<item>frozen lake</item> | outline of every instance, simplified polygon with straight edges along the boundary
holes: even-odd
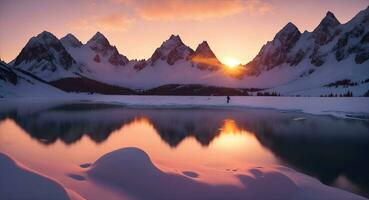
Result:
[[[138,180],[150,186],[146,193],[133,183],[129,184],[106,179],[107,175],[102,179],[98,170],[99,162],[93,164],[96,160],[112,151],[124,148],[135,147],[148,155],[154,165],[164,173],[175,174],[193,181],[197,184],[221,185],[225,184],[239,186],[241,181],[234,177],[244,173],[247,168],[254,177],[263,176],[259,168],[279,169],[283,166],[317,179],[324,184],[369,198],[369,157],[369,122],[364,120],[343,119],[330,116],[306,114],[298,112],[267,109],[245,108],[135,108],[118,105],[77,101],[48,105],[35,105],[29,104],[13,105],[0,113],[0,151],[8,155],[29,168],[55,180],[87,199],[146,199],[151,197],[164,198],[166,194],[157,193],[155,187],[150,185],[151,178],[142,180],[137,176]],[[201,195],[189,189],[194,196],[187,196],[201,198]],[[175,189],[167,195],[177,195]],[[108,171],[114,169],[107,167],[99,167]],[[204,191],[211,190],[204,186]],[[132,173],[145,169],[140,168]],[[165,183],[166,178],[160,179]],[[202,189],[202,185],[196,187]]]

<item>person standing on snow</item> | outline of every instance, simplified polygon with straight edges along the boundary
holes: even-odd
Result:
[[[227,96],[227,105],[230,101],[230,96]]]

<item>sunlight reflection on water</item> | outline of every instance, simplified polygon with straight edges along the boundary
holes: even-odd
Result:
[[[163,170],[181,173],[185,171],[206,171],[197,178],[212,183],[230,183],[237,184],[234,179],[217,179],[208,169],[229,172],[234,172],[247,166],[270,165],[286,165],[313,176],[328,184],[362,194],[367,194],[366,188],[369,178],[355,173],[366,168],[369,164],[366,155],[369,147],[368,122],[344,120],[329,117],[306,115],[298,113],[282,113],[277,111],[252,109],[246,110],[196,110],[190,109],[176,110],[144,109],[128,109],[119,107],[103,106],[94,106],[92,110],[89,105],[61,105],[32,112],[12,112],[0,114],[3,119],[0,123],[0,151],[7,153],[33,169],[40,171],[61,181],[65,184],[80,188],[67,175],[69,171],[78,170],[80,164],[91,163],[108,152],[125,147],[137,147],[148,153],[153,162]],[[307,118],[302,121],[293,121],[299,117]],[[350,136],[346,133],[356,133]],[[345,157],[336,156],[345,154]]]

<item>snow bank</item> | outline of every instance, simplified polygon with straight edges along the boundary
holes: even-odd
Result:
[[[218,172],[216,176],[235,176],[239,181],[241,185],[221,184],[213,184],[202,182],[178,173],[163,172],[153,164],[148,155],[143,151],[137,148],[124,148],[106,154],[97,160],[87,172],[91,179],[111,186],[141,199],[246,199],[273,199],[277,200],[300,199],[328,199],[343,200],[366,199],[356,195],[330,187],[323,185],[317,180],[284,167],[272,167],[266,168],[262,167],[252,168],[248,168],[231,173]],[[194,172],[197,174],[202,174],[199,172]]]
[[[47,200],[51,199],[55,200],[84,199],[72,190],[66,189],[60,184],[54,180],[32,171],[21,165],[5,154],[1,153],[0,154],[0,199],[28,199]],[[71,197],[70,199],[69,194]]]
[[[84,100],[100,102],[121,104],[127,106],[171,108],[202,108],[200,107],[209,108],[264,108],[284,110],[291,110],[300,111],[311,114],[330,115],[347,118],[356,116],[361,117],[369,115],[369,98],[356,97],[348,98],[332,98],[310,97],[231,97],[231,101],[227,105],[225,97],[205,97],[183,96],[92,96]]]
[[[283,110],[298,111],[310,114],[329,115],[345,118],[363,118],[367,119],[369,115],[369,98],[363,97],[341,97],[337,98],[311,97],[259,97],[255,96],[243,97],[232,97],[229,104],[226,103],[226,98],[221,96],[216,97],[200,96],[136,96],[114,95],[99,95],[69,94],[65,96],[34,97],[12,98],[0,99],[0,110],[8,110],[12,107],[16,108],[23,107],[30,109],[41,106],[62,104],[69,103],[100,103],[113,104],[131,107],[167,108],[207,108],[230,109],[253,108],[262,108]],[[28,106],[33,103],[33,106]]]

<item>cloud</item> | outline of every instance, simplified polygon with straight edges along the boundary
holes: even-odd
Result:
[[[108,15],[100,17],[99,17],[97,21],[97,25],[104,28],[105,30],[120,31],[124,31],[129,25],[133,23],[134,20],[130,18],[128,18],[118,14],[110,14],[112,15]]]
[[[115,31],[120,32],[125,31],[128,27],[130,25],[134,22],[134,19],[118,14],[106,14],[108,15],[90,16],[86,17],[75,20],[71,25],[72,28],[79,30],[91,30],[110,31]]]
[[[272,6],[269,2],[261,0],[154,0],[113,0],[114,2],[118,2],[130,7],[141,17],[146,20],[160,20],[169,21],[192,20],[200,20],[230,16],[243,12],[248,12],[253,15],[263,15],[271,11]]]
[[[246,11],[252,15],[264,15],[272,11],[272,7],[271,3],[265,1],[255,0],[249,0],[246,5]]]

